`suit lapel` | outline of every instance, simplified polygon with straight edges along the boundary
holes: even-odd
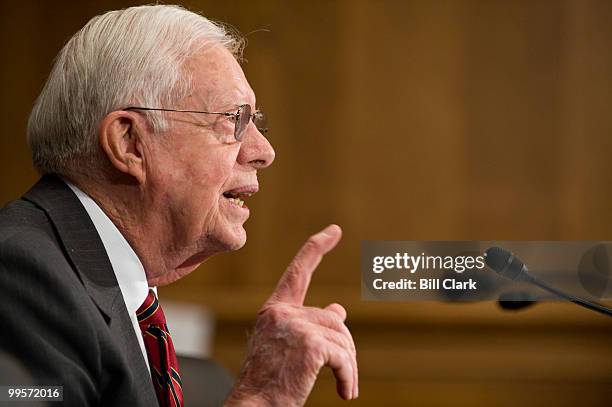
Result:
[[[134,374],[134,378],[140,389],[149,389],[148,399],[155,400],[151,385],[151,380],[129,317],[116,277],[104,246],[92,221],[79,200],[66,184],[57,176],[45,175],[24,195],[23,199],[30,201],[45,211],[58,235],[58,239],[87,292],[102,314]]]
[[[45,211],[53,224],[67,256],[76,270],[78,275],[89,295],[108,321],[112,315],[112,310],[117,298],[121,293],[108,256],[101,240],[90,218],[78,199],[65,183],[59,177],[46,175],[33,188],[24,195],[24,199],[31,201]]]

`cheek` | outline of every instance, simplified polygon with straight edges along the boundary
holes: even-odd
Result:
[[[189,144],[173,145],[172,152],[166,159],[156,163],[156,167],[160,169],[159,173],[164,180],[162,182],[171,195],[175,194],[174,199],[179,198],[184,209],[200,208],[199,213],[203,210],[207,211],[212,206],[216,206],[223,191],[227,189],[228,181],[233,175],[238,152],[234,146],[202,142],[198,144]]]
[[[203,206],[207,211],[218,207],[222,194],[228,187],[234,171],[235,157],[227,153],[223,154],[211,154],[204,157],[200,157],[198,161],[189,167],[189,171],[182,176],[182,180],[177,180],[177,182],[186,183],[188,194],[192,196],[195,205]]]
[[[174,170],[169,171],[175,182],[188,183],[191,188],[205,189],[220,188],[222,183],[232,174],[233,167],[236,161],[236,155],[224,145],[203,143],[199,145],[182,145],[176,152],[173,165],[169,166]]]
[[[202,191],[199,192],[208,195],[214,195],[218,197],[224,192],[225,188],[228,184],[228,180],[232,177],[235,161],[230,160],[229,157],[210,157],[206,160],[201,162],[197,169],[190,175],[190,179],[194,180],[194,184]]]

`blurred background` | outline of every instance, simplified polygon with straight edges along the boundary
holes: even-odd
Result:
[[[205,355],[211,355],[234,373],[238,373],[248,334],[258,309],[301,244],[311,234],[333,222],[343,226],[345,236],[337,249],[327,256],[314,276],[307,303],[319,306],[338,301],[349,310],[348,322],[357,344],[360,367],[360,398],[350,406],[577,406],[612,406],[612,323],[606,318],[566,303],[542,303],[518,313],[503,311],[493,302],[469,303],[402,302],[394,303],[365,302],[360,299],[360,243],[364,240],[612,240],[612,1],[575,0],[555,1],[282,1],[182,1],[185,7],[234,26],[248,38],[244,69],[258,97],[258,105],[270,115],[270,139],[277,152],[276,163],[260,175],[261,191],[250,202],[249,241],[241,251],[212,258],[187,278],[160,290],[162,300],[176,305],[177,314],[209,321],[195,331],[204,338],[188,345]],[[0,114],[4,125],[0,145],[1,205],[23,194],[36,179],[25,140],[27,116],[61,46],[92,17],[105,11],[140,4],[129,1],[61,2],[20,0],[0,4]],[[323,371],[307,406],[341,406],[330,371]]]

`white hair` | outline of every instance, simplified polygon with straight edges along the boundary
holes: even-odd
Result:
[[[27,137],[36,169],[41,173],[53,173],[68,175],[88,166],[100,152],[97,137],[99,123],[110,112],[133,105],[152,107],[172,107],[172,103],[186,97],[192,90],[191,76],[183,69],[184,61],[206,44],[221,44],[239,59],[245,42],[231,30],[179,6],[163,5],[150,5],[111,11],[93,18],[67,42],[56,58],[52,71],[32,110],[28,123]],[[147,112],[153,131],[160,132],[166,129],[164,117],[160,112]]]

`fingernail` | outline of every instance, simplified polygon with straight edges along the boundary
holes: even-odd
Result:
[[[339,226],[334,224],[332,224],[325,228],[322,232],[327,235],[330,236],[337,234],[332,232],[333,229],[339,229]]]

